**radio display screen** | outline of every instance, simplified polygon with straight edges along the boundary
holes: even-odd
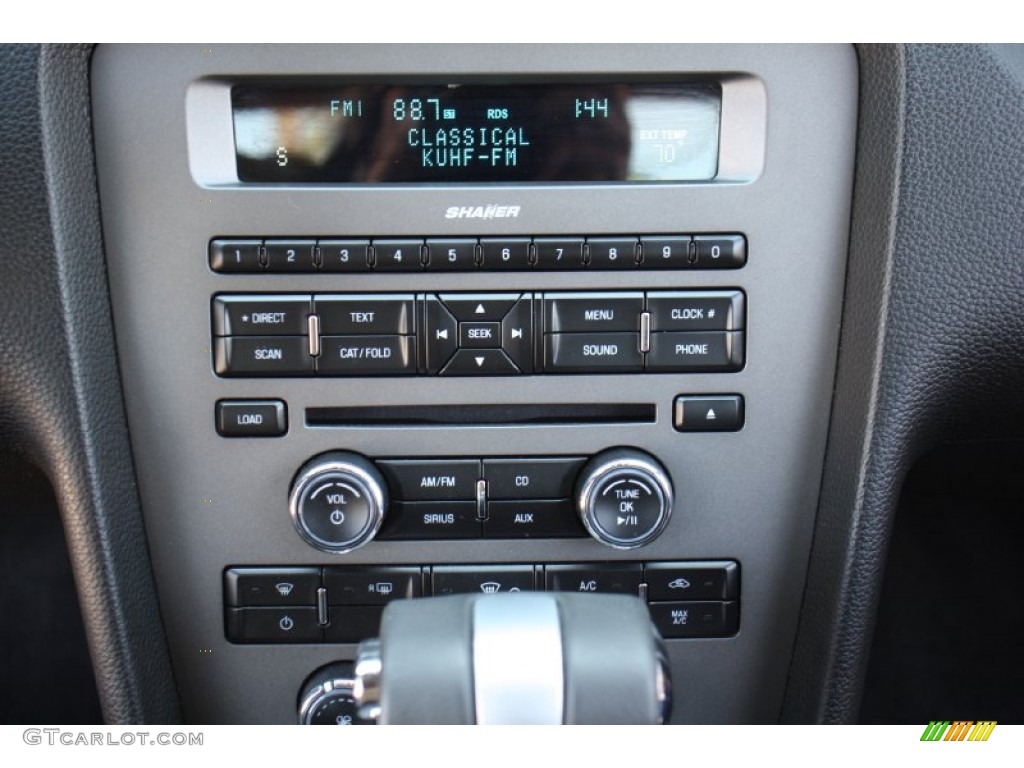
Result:
[[[247,183],[367,183],[680,182],[713,180],[718,168],[721,87],[717,83],[699,82],[612,84],[521,84],[401,85],[321,82],[316,84],[235,84],[231,94],[238,179]]]

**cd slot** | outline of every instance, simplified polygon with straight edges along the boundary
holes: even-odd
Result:
[[[305,415],[307,427],[420,427],[485,426],[527,426],[607,424],[654,424],[658,411],[653,403],[594,403],[581,404],[430,405],[335,407],[315,407],[306,409]]]

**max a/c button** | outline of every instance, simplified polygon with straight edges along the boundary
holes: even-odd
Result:
[[[287,431],[287,413],[286,404],[280,400],[221,400],[216,403],[216,427],[219,434],[225,437],[274,437],[284,435]]]

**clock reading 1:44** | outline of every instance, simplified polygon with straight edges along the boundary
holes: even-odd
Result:
[[[606,119],[609,115],[609,99],[606,97],[601,99],[596,98],[586,99],[577,98],[575,101],[575,116],[577,119],[605,117]]]

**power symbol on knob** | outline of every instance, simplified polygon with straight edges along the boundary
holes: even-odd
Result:
[[[385,482],[376,468],[368,459],[351,453],[333,452],[314,458],[301,469],[293,485],[289,501],[290,512],[297,531],[307,543],[321,550],[334,553],[348,552],[370,541],[380,528],[387,502]]]

